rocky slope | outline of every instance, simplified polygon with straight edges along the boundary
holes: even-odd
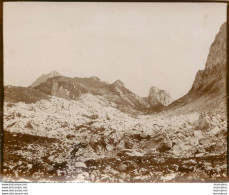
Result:
[[[31,87],[35,87],[41,84],[42,83],[46,82],[48,78],[56,77],[57,76],[61,76],[61,74],[55,71],[53,71],[47,74],[44,74],[37,79],[36,81],[31,84]]]
[[[45,94],[28,87],[23,87],[9,86],[5,86],[4,89],[4,101],[7,102],[14,103],[23,102],[27,104],[34,103],[40,100],[44,99],[50,99],[50,97],[49,96]]]
[[[226,116],[227,100],[227,92],[226,88],[227,76],[227,58],[226,56],[227,50],[226,43],[227,45],[226,36],[227,25],[225,22],[221,27],[219,33],[216,35],[215,39],[210,48],[209,53],[206,64],[204,70],[199,70],[196,75],[194,82],[190,90],[186,95],[179,99],[174,102],[165,109],[167,110],[171,109],[176,110],[182,113],[187,112],[200,111],[198,112],[205,111],[211,111],[220,113]]]
[[[115,108],[115,104],[103,97],[89,94],[82,94],[77,100],[67,100],[62,98],[52,97],[48,100],[44,99],[31,104],[27,104],[22,102],[14,103],[5,102],[4,109],[4,164],[3,168],[4,180],[10,180],[17,181],[21,179],[28,181],[67,181],[116,182],[140,182],[197,181],[223,181],[226,177],[226,138],[227,126],[226,122],[220,115],[212,114],[201,115],[197,113],[179,116],[167,117],[163,115],[144,115],[133,118]]]

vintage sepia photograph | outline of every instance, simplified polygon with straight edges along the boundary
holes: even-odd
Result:
[[[4,140],[2,167],[3,172],[2,181],[7,182],[72,182],[107,183],[175,183],[224,182],[228,181],[227,164],[227,9],[227,3],[161,3],[75,2],[5,2],[3,8],[4,82],[3,136]]]

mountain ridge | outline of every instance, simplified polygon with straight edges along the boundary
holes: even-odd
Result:
[[[53,71],[47,74],[44,74],[39,77],[30,85],[28,90],[26,88],[21,92],[28,91],[34,93],[34,90],[45,95],[54,96],[62,98],[69,100],[77,100],[81,94],[90,93],[94,95],[100,95],[113,102],[120,106],[124,110],[131,109],[145,112],[152,111],[158,111],[162,108],[167,105],[159,99],[160,93],[168,93],[163,90],[158,89],[152,97],[152,92],[149,91],[149,97],[141,97],[137,95],[127,88],[126,88],[124,83],[118,79],[115,82],[111,83],[106,82],[95,76],[82,78],[76,77],[71,78],[71,77],[64,76],[56,71]],[[13,93],[17,93],[22,96],[15,87],[15,92],[11,91]],[[9,93],[6,93],[8,98],[9,101]],[[21,97],[17,100],[22,100]],[[8,88],[5,89],[8,91]],[[154,101],[153,99],[157,99]]]
[[[177,110],[177,114],[178,112],[185,113],[183,112],[204,111],[202,112],[211,110],[226,114],[227,102],[226,86],[227,84],[227,60],[226,53],[227,55],[226,46],[227,43],[226,38],[227,23],[224,23],[220,28],[220,29],[211,45],[204,69],[197,72],[192,86],[187,94],[171,103],[169,106],[164,109],[164,111],[173,110]]]
[[[43,83],[33,88],[43,93],[67,99],[76,99],[80,94],[89,93],[96,95],[100,95],[118,104],[125,105],[134,108],[141,109],[145,109],[151,107],[144,98],[138,96],[125,87],[122,81],[118,80],[111,84],[105,83],[107,82],[102,81],[97,77],[82,78],[78,78],[76,77],[72,78],[68,77],[58,76],[59,77],[48,78],[46,82]]]

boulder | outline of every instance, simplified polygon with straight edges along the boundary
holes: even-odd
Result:
[[[146,149],[150,149],[155,148],[160,152],[165,152],[171,149],[172,145],[172,143],[165,135],[161,134],[162,135],[156,135],[155,137],[151,137],[150,140],[144,143],[144,148]]]
[[[138,150],[129,149],[125,149],[120,151],[117,153],[117,156],[134,156],[143,157],[145,153],[145,152],[139,150],[137,151]]]
[[[206,131],[210,130],[211,125],[211,121],[210,117],[204,114],[200,114],[199,119],[194,123],[195,129],[199,130]]]
[[[138,167],[137,164],[133,161],[128,160],[121,162],[119,166],[119,170],[122,171],[128,171],[136,169]]]
[[[85,163],[83,162],[76,162],[75,165],[75,167],[80,168],[86,168],[87,167]]]

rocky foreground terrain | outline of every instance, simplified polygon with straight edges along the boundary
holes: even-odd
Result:
[[[218,181],[226,178],[226,144],[227,124],[225,118],[219,115],[195,113],[171,117],[163,115],[141,115],[136,118],[131,117],[115,108],[115,104],[110,104],[104,97],[87,94],[80,96],[78,101],[72,100],[70,101],[54,97],[49,100],[42,100],[32,104],[18,103],[5,103],[5,133],[4,172],[9,180],[26,179],[34,181],[72,180],[77,181],[110,182],[145,182],[178,181]]]
[[[183,97],[169,105],[170,98],[167,93],[154,87],[150,89],[149,97],[143,98],[137,96],[127,89],[121,81],[110,84],[100,81],[97,77],[85,78],[70,78],[54,74],[53,76],[45,75],[29,87],[5,86],[4,120],[4,139],[3,180],[8,181],[66,181],[91,182],[222,182],[227,180],[227,118],[226,72],[226,54],[224,44],[226,40],[226,24],[224,24],[210,49],[210,53],[204,70],[198,72],[191,90]]]

